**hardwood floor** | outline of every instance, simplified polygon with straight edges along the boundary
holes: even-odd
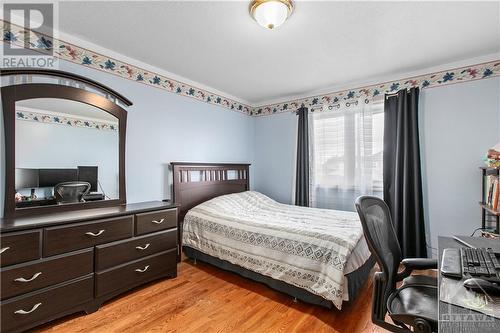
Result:
[[[341,311],[334,309],[330,310],[300,302],[294,303],[291,297],[275,291],[264,285],[200,262],[196,265],[186,259],[180,264],[178,278],[151,283],[105,303],[100,310],[89,315],[73,315],[40,327],[36,332],[118,332],[122,333],[131,332],[319,332],[386,332],[371,323],[371,301],[372,281],[370,277],[357,299],[351,304],[345,305]]]

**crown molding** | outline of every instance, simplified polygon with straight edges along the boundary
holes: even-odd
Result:
[[[125,63],[130,64],[130,66],[137,67],[144,70],[170,79],[198,89],[204,90],[213,94],[223,96],[236,102],[250,106],[252,104],[244,99],[243,99],[196,81],[191,80],[187,78],[149,64],[136,59],[114,51],[78,37],[59,31],[59,39],[87,50],[92,50],[89,52],[97,53],[105,57],[112,58]]]
[[[182,83],[220,95],[246,105],[250,105],[250,102],[214,88],[173,73],[141,61],[135,58],[129,57],[123,54],[104,47],[87,40],[82,39],[74,35],[68,34],[53,27],[53,38],[58,40],[65,41],[71,44],[76,45],[93,52],[131,64],[135,67],[139,67],[152,73],[156,73]],[[17,14],[11,13],[11,17],[13,21],[24,22],[24,17],[19,17]],[[35,21],[30,21],[30,25],[39,25],[39,23]],[[54,9],[58,12],[58,6],[56,2],[54,5]],[[9,24],[14,25],[18,28],[23,28],[18,25],[19,24],[11,23]],[[8,23],[10,22],[0,19],[3,29],[3,22]],[[57,22],[54,26],[58,26]]]
[[[210,104],[219,106],[245,114],[250,114],[252,107],[247,103],[240,102],[236,99],[220,93],[214,92],[214,89],[207,89],[199,88],[200,84],[190,84],[183,80],[174,79],[172,74],[139,61],[122,55],[94,44],[60,32],[54,33],[57,37],[64,36],[84,45],[91,46],[93,49],[80,46],[62,39],[41,35],[36,35],[30,30],[0,19],[1,25],[1,31],[4,42],[11,43],[23,47],[25,39],[37,42],[31,48],[38,49],[40,53],[49,47],[54,47],[54,57],[111,74],[143,84],[164,90],[179,95],[196,99]],[[103,52],[94,51],[97,49]]]
[[[354,87],[367,87],[379,84],[382,82],[399,81],[405,78],[417,77],[423,75],[449,70],[453,68],[467,67],[472,65],[496,61],[500,60],[500,53],[487,54],[487,55],[464,59],[457,61],[445,63],[412,71],[401,71],[390,74],[380,75],[375,75],[372,77],[360,80],[355,80],[334,85],[296,94],[285,95],[280,97],[263,100],[253,104],[254,107],[259,107],[287,102],[300,99],[307,98],[313,96],[318,96],[330,94],[334,92],[345,91],[355,89]]]
[[[21,106],[16,106],[16,119],[19,120],[40,123],[62,125],[82,128],[117,132],[119,127],[117,122],[112,122],[86,117],[81,117],[69,116],[66,114]]]
[[[324,111],[359,103],[360,100],[365,103],[369,103],[380,98],[385,94],[390,94],[402,89],[408,89],[414,87],[418,87],[424,89],[477,80],[500,76],[500,56],[496,60],[473,65],[447,69],[414,76],[367,85],[355,88],[351,88],[337,91],[284,101],[282,102],[254,107],[251,114],[253,116],[260,116],[293,111],[302,106],[308,107],[313,111]]]
[[[219,91],[126,56],[92,43],[58,31],[54,35],[60,38],[53,38],[54,56],[59,59],[104,72],[179,95],[192,98],[210,104],[222,107],[252,116],[260,116],[292,111],[302,106],[306,106],[313,111],[322,111],[363,101],[367,103],[380,98],[385,94],[391,93],[404,88],[418,87],[422,89],[500,76],[500,54],[495,54],[433,67],[400,75],[393,75],[391,79],[384,81],[379,78],[368,83],[358,84],[354,82],[338,88],[323,89],[314,94],[293,96],[269,102],[259,106],[253,106],[247,102]],[[29,37],[36,41],[37,48],[41,51],[48,46],[48,39],[43,36],[36,36],[30,31],[19,26],[0,20],[3,40],[23,47],[24,40]],[[394,80],[395,76],[404,78]],[[472,63],[476,65],[466,65]]]

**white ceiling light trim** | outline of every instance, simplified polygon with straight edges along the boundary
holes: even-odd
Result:
[[[250,13],[257,23],[263,27],[271,30],[282,25],[287,19],[291,14],[293,10],[293,4],[291,0],[254,0],[251,4],[250,9]]]

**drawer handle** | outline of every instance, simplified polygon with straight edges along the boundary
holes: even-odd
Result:
[[[35,311],[38,307],[42,305],[42,303],[38,303],[34,305],[31,310],[27,311],[20,309],[22,310],[18,310],[13,313],[18,314],[24,315],[29,314]]]
[[[27,279],[20,277],[22,278],[17,278],[13,281],[20,282],[30,282],[34,280],[42,274],[42,272],[38,272],[34,274],[31,278]]]
[[[100,231],[96,233],[90,232],[86,232],[85,234],[89,236],[96,237],[100,236],[101,234],[105,232],[105,230],[104,229],[100,230]]]
[[[150,245],[150,243],[149,243],[145,244],[145,245],[141,247],[142,246],[136,246],[136,249],[142,251],[147,249]]]
[[[0,254],[1,254],[6,251],[10,249],[10,247],[5,247],[0,249]]]
[[[136,272],[142,273],[147,271],[150,266],[148,265],[146,266],[142,269],[135,269],[135,273]]]
[[[156,220],[151,221],[153,222],[151,223],[159,224],[163,223],[165,219],[163,218],[158,221]]]

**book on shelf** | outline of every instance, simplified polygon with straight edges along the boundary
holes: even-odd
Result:
[[[490,203],[490,195],[492,192],[492,185],[494,177],[492,176],[489,176],[485,177],[485,187],[484,185],[485,192],[483,198],[484,198],[483,203],[487,205],[491,204]]]
[[[486,188],[487,192],[485,195],[485,204],[494,210],[497,211],[500,205],[500,182],[498,177],[494,176],[488,176],[486,180],[486,185],[485,190]]]
[[[498,177],[495,181],[494,179],[493,187],[492,200],[492,205],[491,203],[492,209],[496,211],[498,207],[499,193],[499,180]]]
[[[483,230],[482,232],[481,230],[481,236],[487,238],[500,240],[500,234],[499,234],[492,232]]]

